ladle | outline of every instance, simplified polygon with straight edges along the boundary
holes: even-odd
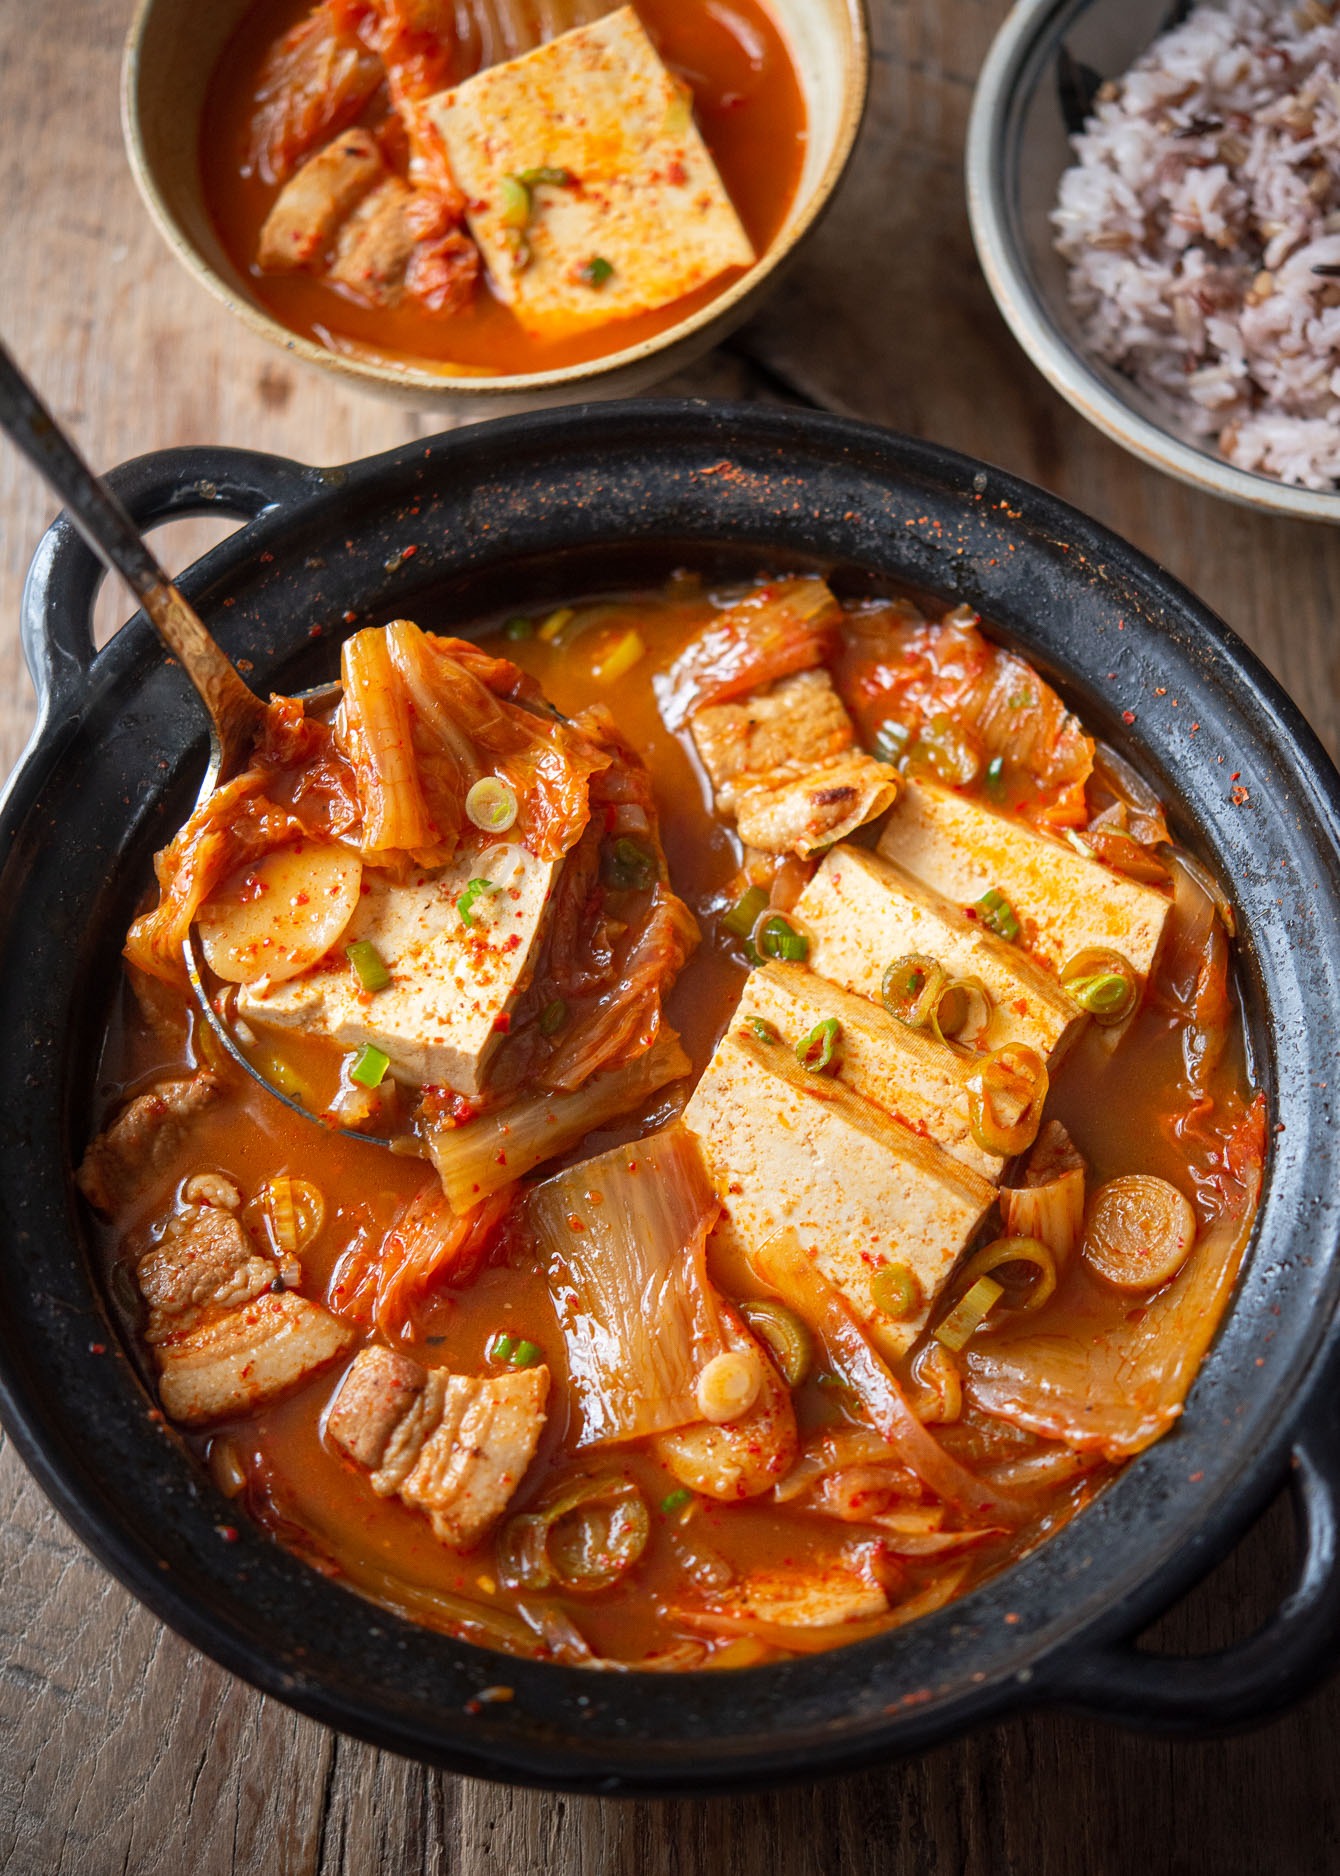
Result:
[[[249,687],[165,571],[111,489],[93,472],[0,340],[0,427],[37,469],[61,500],[77,530],[110,571],[121,575],[138,598],[155,629],[200,696],[210,718],[213,748],[199,800],[246,768],[265,721],[266,705]],[[210,999],[198,937],[193,929],[186,942],[186,964],[195,1000],[230,1057],[277,1099],[309,1120],[330,1125],[261,1074],[244,1052]],[[339,1128],[352,1139],[417,1151],[414,1141]],[[305,703],[319,707],[336,699],[337,686],[300,694]]]

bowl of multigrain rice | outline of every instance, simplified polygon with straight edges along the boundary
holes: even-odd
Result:
[[[1340,521],[1340,5],[1317,0],[1021,0],[997,37],[979,78],[968,134],[967,181],[974,240],[990,287],[1018,341],[1055,388],[1105,433],[1143,459],[1192,484],[1253,507],[1305,518]]]

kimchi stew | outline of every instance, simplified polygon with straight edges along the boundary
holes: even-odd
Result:
[[[1232,969],[1233,908],[1216,880],[1172,839],[1161,804],[1123,757],[1091,736],[1049,684],[963,607],[938,616],[902,597],[842,602],[814,575],[715,590],[687,572],[664,587],[441,633],[431,618],[356,631],[343,646],[339,695],[322,714],[276,696],[250,767],[206,796],[156,862],[157,886],[128,932],[124,986],[104,1058],[105,1102],[77,1178],[99,1221],[111,1286],[161,1408],[212,1472],[224,1540],[245,1514],[321,1570],[422,1623],[512,1652],[568,1663],[671,1669],[761,1664],[879,1634],[946,1605],[1059,1529],[1133,1456],[1173,1427],[1229,1298],[1253,1219],[1264,1150],[1264,1098],[1250,1088]],[[187,953],[198,956],[209,1005],[251,1070],[225,1049],[191,985]]]
[[[209,209],[224,247],[265,308],[293,330],[331,349],[439,367],[446,376],[555,371],[629,347],[677,324],[741,277],[776,239],[797,192],[806,146],[806,110],[789,50],[763,0],[637,0],[636,7],[607,0],[321,0],[316,6],[258,0],[225,50],[206,101],[199,153]]]

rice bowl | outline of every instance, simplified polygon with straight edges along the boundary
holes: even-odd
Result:
[[[1077,163],[1073,143],[1100,104],[1113,98],[1104,81],[1120,83],[1169,29],[1171,8],[1160,0],[1018,0],[993,42],[978,79],[969,124],[965,162],[971,227],[979,261],[995,301],[1025,353],[1051,384],[1086,420],[1139,459],[1191,486],[1263,512],[1321,521],[1340,520],[1340,492],[1333,483],[1313,488],[1260,469],[1244,467],[1221,451],[1217,436],[1193,429],[1172,399],[1095,349],[1070,290],[1070,265],[1057,250],[1054,218],[1063,174]],[[1222,262],[1224,252],[1204,244]]]
[[[1340,27],[1319,4],[1283,12],[1259,0],[1230,0],[1227,6],[1202,5],[1152,45],[1120,82],[1101,85],[1092,117],[1074,141],[1077,162],[1063,174],[1053,219],[1057,249],[1069,265],[1068,289],[1088,347],[1138,381],[1192,435],[1216,440],[1227,460],[1307,488],[1330,489],[1340,475]]]

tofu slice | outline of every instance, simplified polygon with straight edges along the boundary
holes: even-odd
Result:
[[[1153,887],[1128,879],[1065,843],[925,779],[910,779],[880,839],[879,851],[960,907],[968,908],[993,886],[1006,896],[1020,920],[1023,945],[1056,973],[1076,954],[1091,947],[1114,948],[1145,978],[1150,972],[1172,901]]]
[[[982,1149],[972,1136],[968,1116],[968,1081],[974,1070],[975,1058],[957,1053],[932,1037],[897,1022],[865,998],[848,992],[800,965],[772,963],[751,973],[736,1013],[737,1023],[752,1017],[773,1024],[790,1051],[819,1024],[832,1017],[841,1025],[836,1051],[837,1079],[913,1131],[927,1135],[963,1164],[995,1183],[1005,1160]]]
[[[353,129],[337,137],[302,165],[277,197],[260,232],[257,259],[262,271],[277,272],[305,269],[323,258],[340,225],[389,174],[376,141],[369,131]]]
[[[545,1423],[550,1377],[546,1365],[484,1379],[423,1368],[404,1355],[376,1345],[362,1350],[348,1371],[328,1412],[327,1433],[335,1445],[371,1474],[371,1487],[380,1496],[398,1495],[408,1507],[425,1512],[439,1541],[461,1550],[472,1548],[502,1515],[533,1458]]]
[[[630,5],[424,101],[420,112],[438,133],[467,204],[467,223],[484,256],[496,291],[530,333],[557,339],[663,306],[717,279],[725,270],[752,265],[756,254],[693,121],[690,101],[663,64]],[[544,168],[569,172],[572,186],[538,185],[526,229],[509,224],[505,179]],[[595,281],[582,273],[596,259],[613,270]]]
[[[936,1297],[995,1196],[991,1184],[931,1141],[900,1125],[854,1092],[813,1076],[814,1088],[802,1087],[766,1057],[782,1045],[758,1043],[736,1022],[723,1037],[684,1113],[684,1122],[697,1136],[734,1233],[749,1256],[784,1227],[793,1227],[825,1276],[839,1290],[878,1348],[892,1360],[902,1356],[924,1326]],[[888,1261],[908,1265],[920,1283],[924,1306],[912,1320],[894,1323],[876,1308],[870,1294],[871,1277]]]
[[[810,967],[816,974],[878,1004],[886,969],[898,958],[916,954],[935,957],[953,977],[978,977],[992,997],[993,1015],[983,1043],[992,1050],[1014,1041],[1032,1048],[1054,1067],[1081,1031],[1085,1019],[1054,978],[1017,945],[1001,939],[897,865],[846,842],[831,849],[795,906],[796,915],[811,939]]]
[[[464,855],[442,872],[401,883],[365,871],[363,896],[337,947],[311,970],[280,983],[243,986],[238,1011],[253,1026],[297,1030],[353,1051],[370,1042],[387,1053],[396,1079],[410,1086],[438,1085],[472,1097],[483,1092],[491,1057],[506,1032],[508,1012],[530,980],[542,946],[551,894],[562,858],[542,862],[514,841]],[[373,995],[365,992],[343,953],[346,942],[369,939],[391,972],[392,984]],[[472,925],[466,925],[456,907],[470,879],[488,878],[500,891],[475,902]]]
[[[690,726],[698,752],[713,784],[717,807],[735,816],[740,838],[749,846],[770,853],[793,852],[803,857],[844,837],[887,810],[898,796],[900,773],[856,747],[855,729],[826,669],[811,669],[783,678],[739,701],[708,706],[694,714]]]
[[[188,1205],[169,1220],[158,1243],[138,1263],[136,1276],[149,1313],[146,1335],[160,1370],[159,1394],[165,1411],[177,1423],[196,1426],[250,1411],[288,1391],[341,1355],[353,1340],[354,1331],[317,1304],[290,1290],[273,1290],[279,1272],[275,1260],[260,1251],[235,1213],[225,1206]]]

